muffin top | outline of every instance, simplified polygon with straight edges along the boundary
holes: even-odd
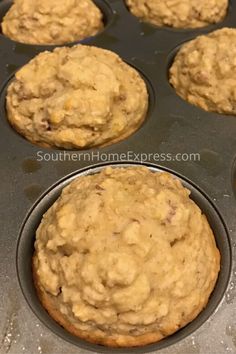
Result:
[[[50,44],[61,44],[81,40],[87,37],[92,36],[99,32],[103,27],[102,14],[99,8],[90,0],[65,0],[61,1],[55,0],[15,0],[12,6],[5,16],[2,23],[2,30],[5,35],[11,39],[20,42],[28,44],[39,44],[43,45]]]
[[[83,148],[109,144],[123,139],[139,128],[146,116],[148,105],[148,95],[145,83],[137,71],[122,61],[120,57],[113,52],[92,46],[77,45],[71,48],[65,47],[56,49],[52,52],[44,52],[38,55],[25,66],[17,72],[13,82],[9,85],[7,93],[7,112],[10,123],[24,136],[32,142],[44,146],[53,146],[67,148]]]
[[[128,6],[131,12],[132,13],[143,20],[158,26],[167,26],[179,28],[194,28],[203,27],[213,23],[217,23],[223,20],[226,14],[228,6],[228,0],[164,0],[126,0]]]
[[[218,275],[220,258],[210,226],[199,208],[189,197],[190,192],[182,186],[181,182],[167,173],[155,173],[144,167],[108,168],[97,174],[79,177],[66,187],[59,198],[45,214],[37,231],[35,245],[34,266],[35,280],[42,302],[52,316],[69,331],[81,337],[97,343],[116,346],[131,346],[142,345],[156,341],[176,331],[194,319],[205,306],[214,287]]]
[[[176,90],[177,94],[189,102],[202,108],[207,111],[229,114],[236,114],[236,29],[228,28],[223,28],[206,35],[200,36],[182,46],[177,55],[170,70],[170,82]]]

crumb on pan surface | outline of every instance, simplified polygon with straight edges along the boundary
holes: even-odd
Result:
[[[177,0],[125,0],[132,14],[145,21],[158,26],[166,26],[178,28],[194,28],[203,27],[213,23],[217,23],[223,20],[226,14],[228,7],[228,0]]]
[[[177,54],[170,69],[170,82],[175,89],[178,95],[189,102],[207,111],[236,115],[236,33],[236,29],[230,28],[224,28],[205,35],[199,36],[195,39],[183,45]]]
[[[30,141],[43,146],[54,146],[64,148],[75,148],[79,149],[107,145],[122,140],[130,135],[140,127],[146,117],[148,106],[148,94],[145,82],[137,71],[126,63],[116,54],[107,50],[91,46],[77,45],[71,48],[65,47],[56,49],[52,52],[42,52],[18,71],[15,76],[7,91],[7,112],[9,121],[16,130]]]
[[[90,342],[112,346],[139,346],[158,341],[173,333],[193,320],[204,308],[215,285],[220,267],[220,257],[211,228],[199,208],[189,197],[190,192],[182,186],[181,182],[167,173],[153,173],[147,168],[132,167],[128,168],[108,168],[97,174],[79,177],[66,187],[59,198],[45,214],[37,231],[33,261],[34,280],[40,300],[51,316],[70,332]]]
[[[103,15],[98,7],[90,0],[65,0],[61,1],[55,0],[15,0],[12,6],[4,17],[2,24],[2,33],[11,39],[22,43],[43,45],[50,44],[63,44],[76,41],[81,40],[94,35],[103,29]]]

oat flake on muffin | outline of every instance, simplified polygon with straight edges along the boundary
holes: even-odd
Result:
[[[213,23],[217,23],[223,20],[226,14],[228,6],[228,0],[156,0],[126,0],[128,6],[132,14],[145,21],[158,26],[166,26],[178,28],[194,28],[203,27]]]
[[[5,16],[2,23],[2,33],[11,39],[22,43],[43,45],[50,44],[63,44],[81,40],[96,34],[104,27],[103,20],[103,16],[99,8],[90,0],[65,0],[61,1],[55,0],[15,0],[12,6]]]
[[[176,56],[170,70],[170,82],[181,97],[191,103],[207,111],[216,112],[226,114],[236,114],[236,29],[228,28],[223,28],[206,35],[202,35],[191,41],[183,45]]]
[[[148,107],[148,95],[146,85],[138,72],[127,64],[116,54],[107,50],[90,46],[78,45],[71,48],[67,47],[58,48],[51,52],[42,52],[16,73],[14,80],[9,86],[7,92],[7,112],[9,121],[18,132],[32,142],[44,146],[54,146],[62,148],[75,148],[79,149],[105,145],[117,142],[127,137],[139,128],[145,119]]]
[[[139,346],[158,341],[175,332],[193,320],[205,307],[216,282],[220,266],[220,257],[211,228],[198,206],[189,197],[190,192],[182,186],[181,182],[167,173],[155,173],[144,167],[108,168],[97,174],[82,176],[76,179],[63,190],[61,196],[45,214],[37,231],[33,261],[34,280],[40,300],[51,316],[68,331],[88,341],[111,346]]]

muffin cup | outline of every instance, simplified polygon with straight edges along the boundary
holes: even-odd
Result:
[[[21,139],[28,144],[32,144],[34,146],[40,147],[44,148],[45,146],[50,149],[55,150],[78,151],[83,151],[90,150],[96,148],[102,149],[104,147],[112,145],[116,145],[116,144],[126,140],[130,137],[134,135],[147,124],[149,120],[152,116],[157,104],[155,99],[156,95],[151,79],[145,75],[143,71],[139,69],[139,67],[134,65],[132,62],[125,61],[125,63],[134,69],[138,72],[141,78],[145,83],[148,95],[148,103],[147,112],[144,118],[139,125],[136,130],[135,130],[129,135],[119,140],[119,135],[117,138],[107,142],[101,145],[96,145],[96,147],[91,147],[68,149],[63,149],[63,147],[51,146],[50,145],[46,146],[46,144],[34,143],[25,138],[21,132],[18,132],[17,127],[10,123],[7,117],[6,101],[7,93],[7,89],[14,79],[14,75],[11,75],[7,81],[3,84],[2,89],[0,87],[0,112],[1,116],[5,118],[5,122],[4,123],[10,134],[17,137]]]
[[[0,34],[6,38],[10,41],[33,47],[37,46],[42,47],[47,47],[51,46],[53,47],[62,46],[79,42],[83,42],[98,35],[103,32],[106,28],[110,26],[112,22],[114,16],[111,8],[109,4],[106,0],[93,0],[94,4],[99,8],[103,15],[103,19],[104,27],[100,32],[93,36],[77,41],[66,43],[59,45],[51,44],[53,45],[47,44],[43,45],[43,44],[39,45],[35,44],[30,44],[18,42],[11,39],[4,35],[2,31],[1,24],[3,20],[4,17],[10,8],[12,6],[13,2],[12,0],[0,0]]]
[[[142,19],[134,15],[130,10],[128,5],[127,4],[126,0],[123,0],[127,11],[129,12],[131,16],[135,17],[137,21],[144,24],[144,26],[149,26],[150,30],[161,29],[168,30],[166,31],[180,32],[184,33],[185,32],[194,32],[203,30],[213,30],[216,26],[220,26],[224,24],[227,21],[231,14],[232,8],[232,1],[234,0],[228,0],[229,2],[228,8],[225,17],[220,21],[216,23],[209,24],[205,26],[194,28],[189,27],[187,28],[170,26],[164,25],[162,26],[154,24],[146,20],[142,20]]]
[[[50,329],[64,339],[80,347],[94,352],[109,353],[111,349],[97,345],[88,343],[74,336],[65,330],[52,319],[44,309],[40,303],[33,283],[32,268],[32,260],[34,249],[35,234],[43,215],[56,200],[61,193],[62,189],[76,178],[80,176],[88,175],[97,173],[106,167],[111,166],[114,168],[120,167],[141,166],[137,164],[123,163],[119,164],[93,166],[76,172],[64,178],[47,190],[31,209],[24,222],[19,236],[16,257],[16,261],[18,277],[22,291],[29,305],[38,318]],[[205,322],[217,308],[221,301],[228,284],[231,268],[231,249],[226,228],[219,213],[209,200],[207,196],[194,185],[183,177],[176,175],[183,185],[191,191],[190,197],[200,208],[206,216],[215,236],[216,242],[221,255],[221,267],[218,279],[214,290],[205,309],[201,312],[195,320],[174,334],[157,343],[138,348],[129,348],[129,352],[145,353],[154,351],[168,346],[177,342],[193,332]],[[145,164],[152,172],[159,173],[164,170],[150,164]],[[123,353],[125,349],[118,349],[112,348],[112,352]],[[165,169],[166,172],[174,173]]]

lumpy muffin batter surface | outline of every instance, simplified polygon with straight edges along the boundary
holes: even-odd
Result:
[[[43,52],[17,72],[15,78],[8,88],[7,97],[7,108],[8,118],[13,127],[30,141],[43,146],[54,146],[64,148],[76,148],[80,149],[111,144],[127,137],[139,128],[145,119],[148,107],[148,94],[145,82],[137,71],[121,60],[117,54],[107,50],[90,46],[78,45],[71,48],[67,47],[56,49],[52,52]]]
[[[236,115],[236,29],[228,28],[223,28],[206,35],[200,36],[193,40],[184,44],[177,54],[170,71],[170,82],[176,90],[177,94],[189,102],[202,108],[207,111]]]
[[[96,34],[104,27],[103,20],[103,15],[98,7],[94,4],[92,0],[65,0],[61,1],[55,0],[15,0],[12,6],[5,16],[2,23],[2,30],[5,35],[13,40],[28,44],[38,44],[42,45],[51,44],[62,44],[81,40]]]
[[[173,333],[194,319],[206,305],[213,289],[218,275],[220,258],[210,226],[198,207],[189,197],[190,192],[182,186],[180,182],[167,173],[154,173],[146,168],[131,167],[133,168],[108,168],[97,174],[79,177],[64,189],[61,196],[45,214],[37,232],[33,265],[35,282],[41,301],[50,314],[69,331],[89,341],[112,346],[138,346],[157,341]]]
[[[228,0],[152,0],[126,0],[128,6],[132,14],[145,21],[158,26],[166,26],[180,28],[194,28],[203,27],[213,23],[217,23],[223,20],[226,14],[228,6]]]

